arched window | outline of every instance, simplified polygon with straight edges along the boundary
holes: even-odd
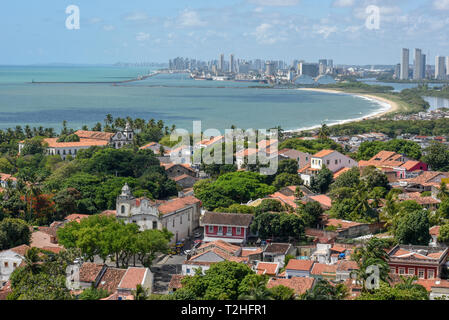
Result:
[[[125,214],[125,212],[126,210],[124,205],[122,205],[121,208],[121,214]]]

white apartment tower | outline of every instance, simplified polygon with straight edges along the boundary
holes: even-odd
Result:
[[[424,78],[424,76],[423,72],[425,69],[424,65],[423,67],[424,61],[424,60],[421,49],[416,48],[415,51],[414,68],[413,79],[416,80],[420,80]]]
[[[403,50],[402,48],[402,57],[401,66],[400,79],[403,80],[408,80],[409,76],[409,49],[404,48]]]
[[[435,79],[442,80],[444,80],[446,77],[446,65],[445,63],[446,57],[441,56],[437,56],[436,58],[435,65]]]

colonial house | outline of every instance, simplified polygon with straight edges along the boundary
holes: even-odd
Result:
[[[192,235],[194,230],[199,227],[199,223],[201,202],[196,198],[192,196],[187,196],[165,201],[159,200],[153,201],[146,198],[134,198],[128,185],[126,184],[122,189],[122,193],[117,197],[116,208],[116,217],[128,223],[134,223],[138,225],[141,230],[157,229],[161,230],[165,228],[176,236],[171,240],[175,243]]]
[[[278,275],[280,268],[280,263],[278,262],[266,262],[258,261],[254,268],[254,270],[257,274],[262,275],[266,275],[272,277],[274,277]]]
[[[151,295],[153,286],[153,278],[154,280],[153,274],[149,268],[135,267],[129,267],[126,271],[117,288],[117,292],[119,296],[127,296],[132,295],[132,291],[136,290],[137,285],[141,285],[143,289],[147,291]]]
[[[325,280],[332,281],[336,280],[336,275],[337,265],[332,265],[320,263],[314,263],[314,264],[311,271],[311,277],[319,279],[323,279]]]
[[[388,263],[392,274],[407,275],[417,276],[420,279],[430,279],[441,278],[442,270],[447,260],[448,252],[449,248],[406,245],[396,245],[388,254],[390,258]]]
[[[8,183],[11,183],[11,186],[15,187],[17,184],[17,178],[16,178],[9,174],[0,173],[0,188],[6,189],[8,187]]]
[[[212,243],[208,244],[202,246],[195,252],[196,254],[183,262],[182,269],[182,275],[192,276],[196,274],[197,270],[198,269],[203,272],[207,270],[214,264],[225,261],[231,261],[248,264],[249,260],[248,257],[241,256],[242,250],[240,247],[226,243],[222,241],[217,241]]]
[[[149,150],[153,151],[154,154],[163,156],[168,154],[169,155],[171,151],[171,148],[164,146],[156,142],[152,142],[139,148],[141,150]],[[160,153],[161,149],[162,148],[164,152],[162,155],[161,152]]]
[[[293,277],[310,277],[311,275],[311,271],[314,264],[314,261],[310,260],[304,260],[290,259],[286,267],[285,268],[285,273],[287,278],[289,279]]]
[[[283,149],[279,151],[279,159],[280,161],[290,159],[297,161],[298,165],[299,170],[300,169],[304,167],[309,163],[312,156],[313,155],[303,152],[292,149]]]
[[[197,173],[196,172],[190,165],[186,164],[165,163],[160,164],[163,166],[169,178],[174,178],[185,174],[193,177],[197,177]]]
[[[347,260],[341,260],[337,262],[336,277],[336,281],[346,281],[351,279],[353,271],[358,270],[358,266],[356,262],[355,261]]]
[[[225,137],[223,136],[219,136],[213,137],[213,136],[208,139],[204,139],[201,141],[195,144],[194,149],[195,150],[206,148],[210,148],[217,144],[221,144],[225,142]]]
[[[439,206],[441,202],[442,201],[438,199],[431,196],[421,196],[421,193],[417,192],[410,192],[412,193],[407,193],[399,194],[398,196],[398,200],[401,201],[413,200],[422,206],[426,209],[431,211],[435,211]]]
[[[444,172],[426,171],[421,174],[413,178],[407,179],[403,179],[399,180],[400,186],[404,187],[406,192],[419,192],[421,193],[427,191],[432,191],[432,187],[439,187],[442,181],[449,178],[449,173]]]
[[[133,143],[134,133],[129,124],[127,124],[125,129],[126,130],[114,133],[78,130],[74,133],[80,138],[80,141],[72,142],[58,142],[58,138],[47,138],[42,141],[46,147],[46,153],[49,155],[60,155],[64,160],[69,156],[75,158],[78,152],[95,146],[102,147],[111,146],[117,149]],[[23,140],[19,144],[19,155],[25,145]]]
[[[325,166],[334,173],[337,172],[343,168],[350,168],[357,167],[358,163],[354,160],[344,155],[337,151],[333,150],[322,150],[311,157],[310,163],[298,171],[303,181],[306,186],[310,186],[311,181],[312,177],[317,175],[322,169]]]
[[[419,161],[412,160],[401,154],[396,153],[391,151],[382,151],[377,154],[367,161],[360,161],[359,166],[361,169],[366,167],[373,166],[384,172],[388,177],[390,182],[394,182],[399,179],[403,179],[410,178],[414,176],[414,172],[421,171],[427,171],[428,167],[426,163]]]
[[[436,279],[419,279],[414,283],[421,285],[426,288],[426,289],[429,293],[429,299],[432,300],[449,300],[449,282],[448,280]]]
[[[0,284],[4,283],[8,281],[12,272],[20,266],[24,260],[26,252],[31,248],[27,245],[22,245],[17,247],[11,248],[0,252]]]
[[[286,243],[268,243],[264,249],[263,256],[263,261],[270,262],[279,262],[281,265],[281,267],[284,267],[284,263],[286,255],[296,255],[296,248],[291,245],[292,244]]]
[[[241,244],[246,242],[250,232],[249,228],[253,219],[253,215],[245,214],[237,214],[209,212],[205,212],[201,220],[201,224],[204,228],[204,241],[208,242],[212,241],[221,240],[228,242]]]

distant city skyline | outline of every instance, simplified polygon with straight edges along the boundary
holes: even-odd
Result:
[[[402,48],[421,48],[429,64],[434,64],[437,56],[449,56],[449,38],[446,31],[449,26],[449,1],[431,0],[399,0],[394,2],[386,0],[322,0],[318,2],[313,0],[243,0],[211,1],[205,0],[152,2],[141,0],[129,2],[100,0],[96,1],[80,0],[48,0],[44,2],[17,1],[4,3],[0,12],[1,43],[0,65],[48,64],[53,63],[94,64],[113,64],[117,62],[152,62],[167,63],[170,58],[180,56],[208,60],[223,53],[228,62],[231,54],[237,59],[259,58],[269,60],[282,60],[290,63],[295,60],[315,62],[324,57],[332,58],[338,65],[394,65],[401,63],[400,54]],[[68,5],[77,5],[80,10],[80,30],[69,30],[64,26],[68,15],[65,11]],[[370,4],[380,8],[380,20],[379,29],[370,29],[366,26],[367,14],[366,9]]]

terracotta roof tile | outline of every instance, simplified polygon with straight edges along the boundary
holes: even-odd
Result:
[[[94,283],[102,270],[104,266],[104,265],[97,264],[95,263],[85,262],[80,269],[80,281],[83,282]]]
[[[335,275],[337,269],[337,265],[330,265],[319,263],[315,263],[313,266],[311,273],[311,274],[316,275],[324,275],[333,274]]]
[[[286,270],[308,271],[310,271],[314,263],[314,261],[310,260],[304,260],[290,259],[286,267]]]
[[[169,284],[169,289],[178,289],[182,288],[182,280],[187,276],[181,275],[175,274],[174,276],[173,274]]]
[[[176,199],[163,202],[158,208],[158,211],[163,215],[178,211],[187,207],[200,203],[200,200],[192,196],[187,196],[185,197]]]
[[[104,289],[108,291],[110,293],[112,293],[116,291],[121,281],[127,270],[123,269],[111,268],[107,268],[106,272],[105,272],[100,281],[98,287],[98,289]]]
[[[249,214],[244,214],[224,213],[210,212],[206,212],[201,220],[204,225],[223,225],[230,226],[245,227],[249,227],[253,219],[253,215]]]
[[[261,274],[263,274],[273,276],[275,276],[279,270],[279,263],[267,262],[258,262],[258,263],[256,267],[256,271],[259,272],[260,270]]]
[[[283,286],[293,289],[297,295],[301,295],[305,293],[312,288],[315,280],[313,278],[299,277],[294,277],[290,279],[284,279],[274,278],[270,279],[268,283],[267,284],[267,288],[271,288],[282,285]]]
[[[145,268],[141,268],[131,267],[132,268],[128,268],[118,287],[120,289],[135,290],[137,286],[137,285],[142,284],[145,276],[149,269]]]
[[[313,155],[314,158],[321,158],[329,155],[337,151],[333,150],[323,150]]]

